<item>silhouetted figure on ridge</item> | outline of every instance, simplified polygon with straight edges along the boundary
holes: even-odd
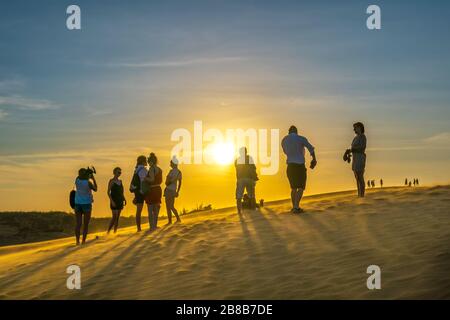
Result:
[[[109,181],[108,185],[108,189],[107,193],[110,200],[110,208],[112,212],[112,218],[108,228],[107,233],[109,234],[113,227],[116,234],[119,222],[120,214],[123,209],[126,202],[124,195],[124,190],[122,182],[119,178],[121,174],[121,168],[117,167],[113,171],[114,177]]]
[[[383,179],[380,179],[380,187],[383,188]]]
[[[356,134],[352,142],[350,149],[347,149],[346,153],[351,151],[352,157],[352,168],[356,181],[358,193],[358,197],[364,197],[365,193],[365,185],[364,176],[366,161],[366,156],[365,152],[367,141],[365,134],[365,130],[364,126],[361,122],[353,123],[353,129]],[[368,180],[368,187],[372,186],[371,185]]]
[[[258,180],[256,169],[253,158],[249,155],[248,155],[246,146],[239,149],[239,157],[235,161],[236,177],[237,181],[236,186],[236,203],[238,214],[241,214],[243,206],[242,201],[244,195],[244,191],[247,191],[247,195],[246,193],[249,208],[255,211],[256,207],[255,187]]]

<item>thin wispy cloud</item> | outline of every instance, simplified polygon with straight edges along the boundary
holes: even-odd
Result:
[[[0,106],[9,106],[16,107],[23,110],[32,110],[36,111],[53,109],[57,109],[60,107],[51,101],[43,99],[36,99],[28,98],[21,96],[0,96]]]
[[[425,142],[430,143],[435,143],[439,144],[443,143],[448,144],[450,143],[450,132],[443,132],[432,136],[425,139],[424,140]]]
[[[0,120],[4,119],[9,114],[3,110],[0,110]]]
[[[113,67],[141,68],[170,68],[190,66],[210,64],[216,64],[236,62],[241,61],[246,59],[243,57],[216,57],[212,58],[207,58],[187,59],[160,61],[133,62],[127,63],[110,63],[106,66]]]

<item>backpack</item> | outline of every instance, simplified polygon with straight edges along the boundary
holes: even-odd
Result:
[[[134,192],[140,191],[141,187],[141,180],[139,176],[139,171],[144,168],[140,167],[138,171],[137,169],[133,175],[130,185],[129,190],[132,193],[136,193]]]
[[[75,201],[76,191],[74,190],[72,190],[69,195],[69,200],[70,206],[73,210],[75,207]]]

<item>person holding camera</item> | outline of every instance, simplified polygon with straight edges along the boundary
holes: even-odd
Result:
[[[95,168],[81,168],[78,173],[78,176],[75,181],[75,189],[76,187],[74,203],[75,202],[74,208],[76,219],[75,235],[76,239],[76,244],[79,245],[80,241],[81,226],[83,225],[83,231],[82,244],[86,243],[87,234],[92,211],[93,195],[92,191],[97,192],[97,183],[94,176],[95,172]]]
[[[353,129],[356,134],[351,144],[351,148],[346,150],[346,154],[347,153],[352,155],[352,168],[356,181],[358,193],[358,197],[365,197],[365,187],[364,174],[366,162],[366,156],[365,152],[367,141],[365,134],[365,130],[364,126],[361,122],[353,123]]]
[[[124,190],[122,182],[119,178],[121,174],[121,168],[117,167],[113,170],[114,177],[109,181],[107,194],[110,200],[110,208],[112,212],[112,217],[107,233],[109,234],[113,227],[116,234],[118,226],[120,214],[123,209],[126,202],[124,195]]]
[[[288,131],[288,135],[283,138],[282,143],[282,148],[287,157],[287,175],[291,189],[291,199],[293,207],[290,212],[297,214],[304,211],[300,208],[300,202],[306,186],[307,174],[307,170],[305,164],[305,147],[307,148],[312,158],[310,165],[310,169],[314,169],[317,164],[317,162],[314,148],[305,137],[298,135],[298,131],[295,126],[291,126]]]
[[[162,191],[161,185],[162,181],[162,171],[157,165],[157,158],[154,153],[150,153],[148,160],[149,168],[148,173],[146,177],[143,182],[143,191],[148,208],[148,217],[149,221],[150,231],[156,230],[157,228],[158,217],[161,205]]]

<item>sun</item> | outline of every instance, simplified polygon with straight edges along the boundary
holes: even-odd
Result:
[[[233,163],[235,155],[235,148],[232,142],[225,142],[223,143],[216,143],[212,145],[211,152],[214,160],[217,164],[224,165],[228,165],[232,163]]]

